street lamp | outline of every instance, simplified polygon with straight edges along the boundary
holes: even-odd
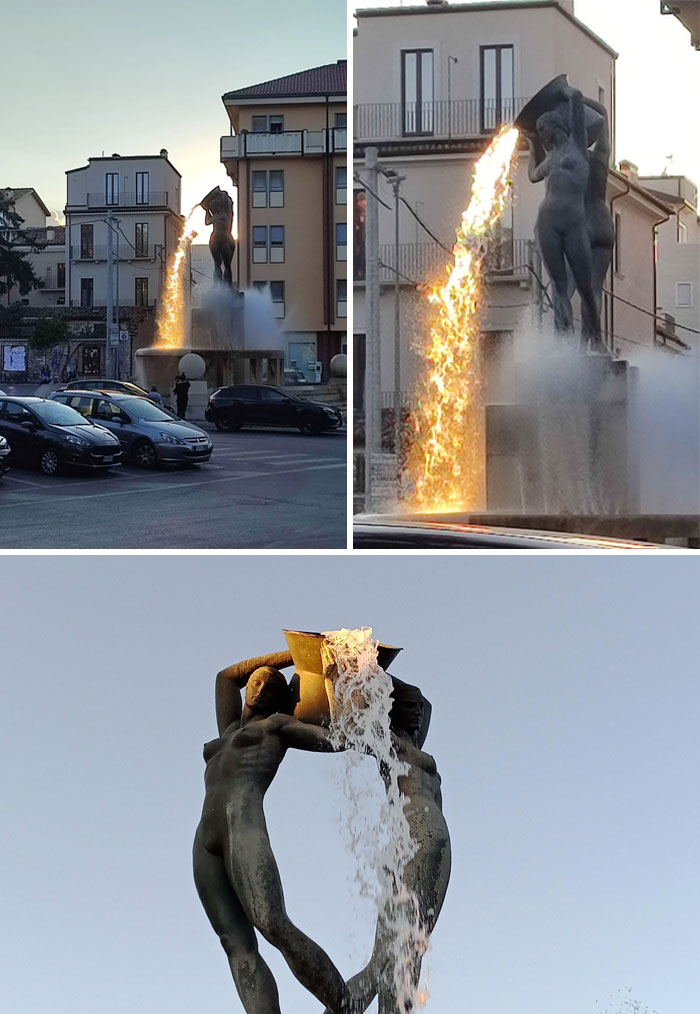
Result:
[[[448,76],[448,138],[451,138],[452,128],[451,94],[451,64],[453,63],[458,64],[458,60],[455,56],[448,55],[448,64],[447,68]]]

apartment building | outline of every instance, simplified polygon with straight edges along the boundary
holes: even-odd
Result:
[[[113,155],[89,158],[88,165],[67,171],[66,226],[66,305],[86,307],[107,305],[108,249],[110,231],[114,267],[112,272],[114,300],[122,306],[155,307],[160,297],[166,264],[176,247],[181,228],[180,203],[180,174],[169,160],[167,150],[162,149],[158,155],[132,156]]]
[[[222,97],[230,122],[230,134],[221,138],[221,160],[238,192],[238,240],[235,264],[235,284],[241,289],[267,289],[283,334],[285,367],[301,369],[309,381],[328,378],[331,357],[346,349],[347,285],[347,136],[346,61],[341,61],[228,92]]]
[[[18,243],[15,247],[17,252],[25,254],[42,286],[22,294],[15,285],[4,297],[8,305],[18,302],[26,306],[44,306],[63,305],[65,301],[65,229],[52,222],[46,225],[51,213],[34,188],[5,188],[0,193],[10,201],[12,209],[22,219],[22,230],[31,241],[31,245]]]
[[[571,84],[606,107],[609,118],[613,164],[615,159],[615,51],[576,17],[573,0],[456,3],[428,0],[420,5],[358,10],[355,43],[354,141],[355,170],[363,180],[366,148],[377,147],[381,167],[405,177],[400,187],[398,256],[395,241],[395,210],[392,184],[380,172],[378,195],[387,206],[379,208],[381,280],[381,375],[385,406],[395,398],[394,279],[400,271],[400,384],[402,401],[410,397],[422,362],[416,351],[425,335],[425,300],[415,287],[443,274],[463,209],[468,205],[473,167],[500,126],[512,122],[530,97],[555,76],[566,73]],[[508,373],[499,366],[519,355],[514,335],[535,312],[551,323],[551,308],[543,293],[548,281],[534,242],[535,222],[544,187],[528,180],[529,148],[522,142],[512,177],[514,199],[488,255],[487,300],[483,323],[486,362],[500,367],[491,372],[507,383]],[[640,345],[654,346],[654,225],[670,216],[670,207],[623,172],[610,172],[608,198],[623,244],[619,244],[601,317],[605,341],[610,350],[629,358]],[[361,404],[364,369],[363,215],[366,193],[361,182],[355,185],[355,404]],[[507,398],[509,391],[488,391],[486,397]]]
[[[667,221],[658,227],[658,264],[657,311],[666,321],[657,325],[657,340],[669,348],[682,349],[687,346],[697,352],[700,346],[700,217],[698,213],[698,188],[692,181],[684,176],[639,176],[639,184],[671,207],[672,213]]]

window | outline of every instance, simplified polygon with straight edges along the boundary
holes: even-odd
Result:
[[[253,253],[252,259],[254,263],[267,263],[268,257],[268,251],[267,247],[268,239],[268,231],[267,226],[252,226]]]
[[[284,226],[270,226],[269,232],[270,250],[270,262],[275,263],[282,263],[285,259],[285,241]]]
[[[118,174],[112,173],[107,173],[105,179],[105,203],[108,205],[117,205],[119,202],[119,179]]]
[[[600,105],[605,105],[605,90],[602,86],[598,86],[598,101]]]
[[[56,281],[57,287],[65,287],[65,263],[60,261],[57,265],[57,276]]]
[[[267,171],[253,171],[252,176],[252,207],[267,207]]]
[[[433,130],[433,50],[409,50],[402,52],[402,109],[403,133],[407,135],[422,134],[431,134]]]
[[[336,316],[339,318],[347,318],[347,279],[336,279]]]
[[[94,255],[93,234],[93,224],[82,224],[80,232],[80,259],[92,259]]]
[[[495,131],[504,123],[513,121],[514,115],[514,49],[512,45],[493,46],[481,47],[481,133]]]
[[[135,223],[135,253],[136,257],[148,257],[148,223]]]
[[[676,308],[693,307],[693,286],[692,282],[676,282]]]
[[[615,236],[614,259],[614,270],[616,274],[620,274],[622,269],[621,262],[621,215],[617,212],[615,215]]]
[[[251,132],[256,133],[280,133],[284,131],[284,119],[283,115],[254,115],[252,118],[252,125]]]
[[[677,222],[677,242],[683,244],[687,243],[687,228],[686,224],[680,221],[680,218]]]
[[[262,402],[264,403],[280,405],[285,404],[289,404],[289,398],[279,391],[269,388],[262,388],[260,393]]]
[[[337,166],[335,172],[335,201],[336,205],[347,205],[347,168],[344,166]]]
[[[284,207],[284,170],[271,170],[269,174],[269,203],[271,207]]]
[[[335,120],[334,124],[335,128],[343,129],[347,129],[347,113],[335,113]]]
[[[341,223],[336,223],[336,261],[347,261],[347,224],[343,222]]]
[[[285,316],[285,283],[282,281],[271,281],[269,284],[275,317],[281,318]]]
[[[366,211],[366,193],[364,189],[353,190],[354,205],[353,220],[353,280],[360,281],[365,280],[365,233]]]
[[[88,307],[93,306],[94,278],[81,278],[80,301],[80,305],[83,307]]]
[[[260,292],[264,292],[269,286],[269,282],[265,281],[258,281],[252,281],[252,287],[256,290]]]
[[[149,305],[148,302],[148,277],[135,277],[135,305],[144,307]]]
[[[149,172],[136,172],[136,204],[149,204]]]

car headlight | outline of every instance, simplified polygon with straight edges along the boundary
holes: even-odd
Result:
[[[161,432],[160,435],[162,441],[166,443],[176,444],[178,445],[182,445],[186,442],[178,438],[169,433],[165,432]]]
[[[336,418],[336,414],[334,410],[329,408],[324,408],[324,412],[329,416],[333,418]]]
[[[88,446],[88,443],[89,442],[78,436],[70,435],[66,435],[65,439],[67,442],[81,446]]]

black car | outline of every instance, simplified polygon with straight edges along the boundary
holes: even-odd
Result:
[[[237,385],[218,389],[210,396],[205,415],[206,419],[222,431],[238,431],[244,426],[269,426],[298,428],[302,433],[314,434],[339,428],[342,424],[342,415],[336,407],[295,397],[275,387],[266,385]]]
[[[38,467],[47,475],[54,475],[63,467],[68,465],[94,469],[108,468],[121,463],[122,452],[118,439],[102,427],[92,423],[72,409],[53,401],[34,397],[0,397],[0,434],[9,444],[14,459]]]
[[[0,479],[9,469],[11,452],[10,447],[5,437],[0,436]]]
[[[353,549],[396,550],[555,550],[566,552],[574,550],[654,550],[659,548],[653,544],[589,535],[581,535],[473,524],[455,519],[436,520],[434,516],[426,517],[407,515],[356,515],[353,525]]]

